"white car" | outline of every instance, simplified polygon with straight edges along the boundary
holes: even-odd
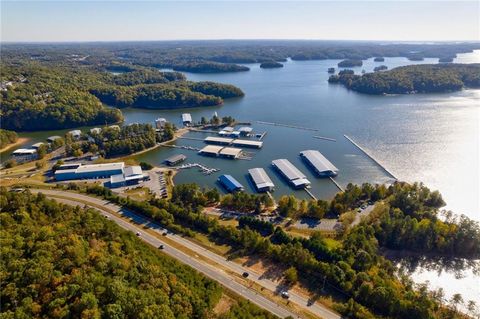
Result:
[[[289,297],[289,293],[286,291],[282,291],[281,294],[282,298],[288,299]]]
[[[136,236],[141,236],[141,233],[140,232],[136,232]]]

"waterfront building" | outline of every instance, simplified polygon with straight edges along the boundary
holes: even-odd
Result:
[[[314,171],[318,176],[323,177],[332,177],[338,175],[338,168],[337,168],[317,150],[307,150],[300,152],[300,155],[305,161]]]
[[[279,159],[272,161],[272,164],[289,183],[296,189],[301,188],[308,188],[311,184],[304,174],[295,167],[291,162],[286,159]]]
[[[234,178],[230,175],[222,175],[218,178],[218,182],[229,192],[232,192],[243,191],[244,188],[242,184],[241,184]]]
[[[248,170],[250,176],[258,192],[264,192],[273,190],[274,186],[273,182],[272,181],[263,168],[253,168]]]
[[[171,156],[164,160],[165,163],[169,166],[173,166],[178,164],[181,162],[185,161],[187,157],[183,154],[179,154]]]

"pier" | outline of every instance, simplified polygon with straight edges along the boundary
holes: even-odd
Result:
[[[320,136],[313,136],[313,138],[325,140],[329,141],[336,142],[336,139],[326,137]]]
[[[176,145],[172,145],[166,144],[162,146],[167,147],[182,149],[187,150],[198,151],[196,152],[200,151],[200,148],[192,147],[193,146]]]
[[[196,167],[198,167],[200,171],[206,175],[209,175],[215,172],[217,172],[221,169],[214,168],[210,168],[198,163],[191,163],[187,164],[184,164],[180,166],[174,167],[172,168],[180,170],[181,169],[188,169]]]
[[[341,192],[344,192],[344,189],[331,177],[329,177],[330,179]]]
[[[304,127],[300,126],[286,124],[278,123],[271,122],[257,121],[258,124],[260,124],[276,126],[284,127],[298,129],[310,131],[319,131],[319,129],[313,128]]]
[[[317,201],[317,199],[309,189],[305,188],[304,187],[305,192],[313,199],[316,201]]]
[[[344,137],[348,140],[355,146],[360,150],[375,163],[381,168],[389,175],[394,179],[397,181],[399,179],[384,166],[377,160],[364,149],[349,137],[350,136],[344,135]]]

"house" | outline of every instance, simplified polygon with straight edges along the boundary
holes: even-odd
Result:
[[[80,139],[82,133],[81,130],[72,130],[67,133],[71,135],[73,139],[78,140]]]
[[[159,118],[155,120],[155,125],[156,129],[162,129],[164,128],[166,123],[167,123],[167,120],[164,118]]]

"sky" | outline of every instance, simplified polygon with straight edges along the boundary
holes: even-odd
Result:
[[[437,1],[433,2],[384,0],[384,1],[235,1],[228,0],[210,1],[87,1],[1,1],[1,42],[40,42],[161,40],[222,39],[313,39],[338,40],[442,41],[480,41],[480,1]]]

